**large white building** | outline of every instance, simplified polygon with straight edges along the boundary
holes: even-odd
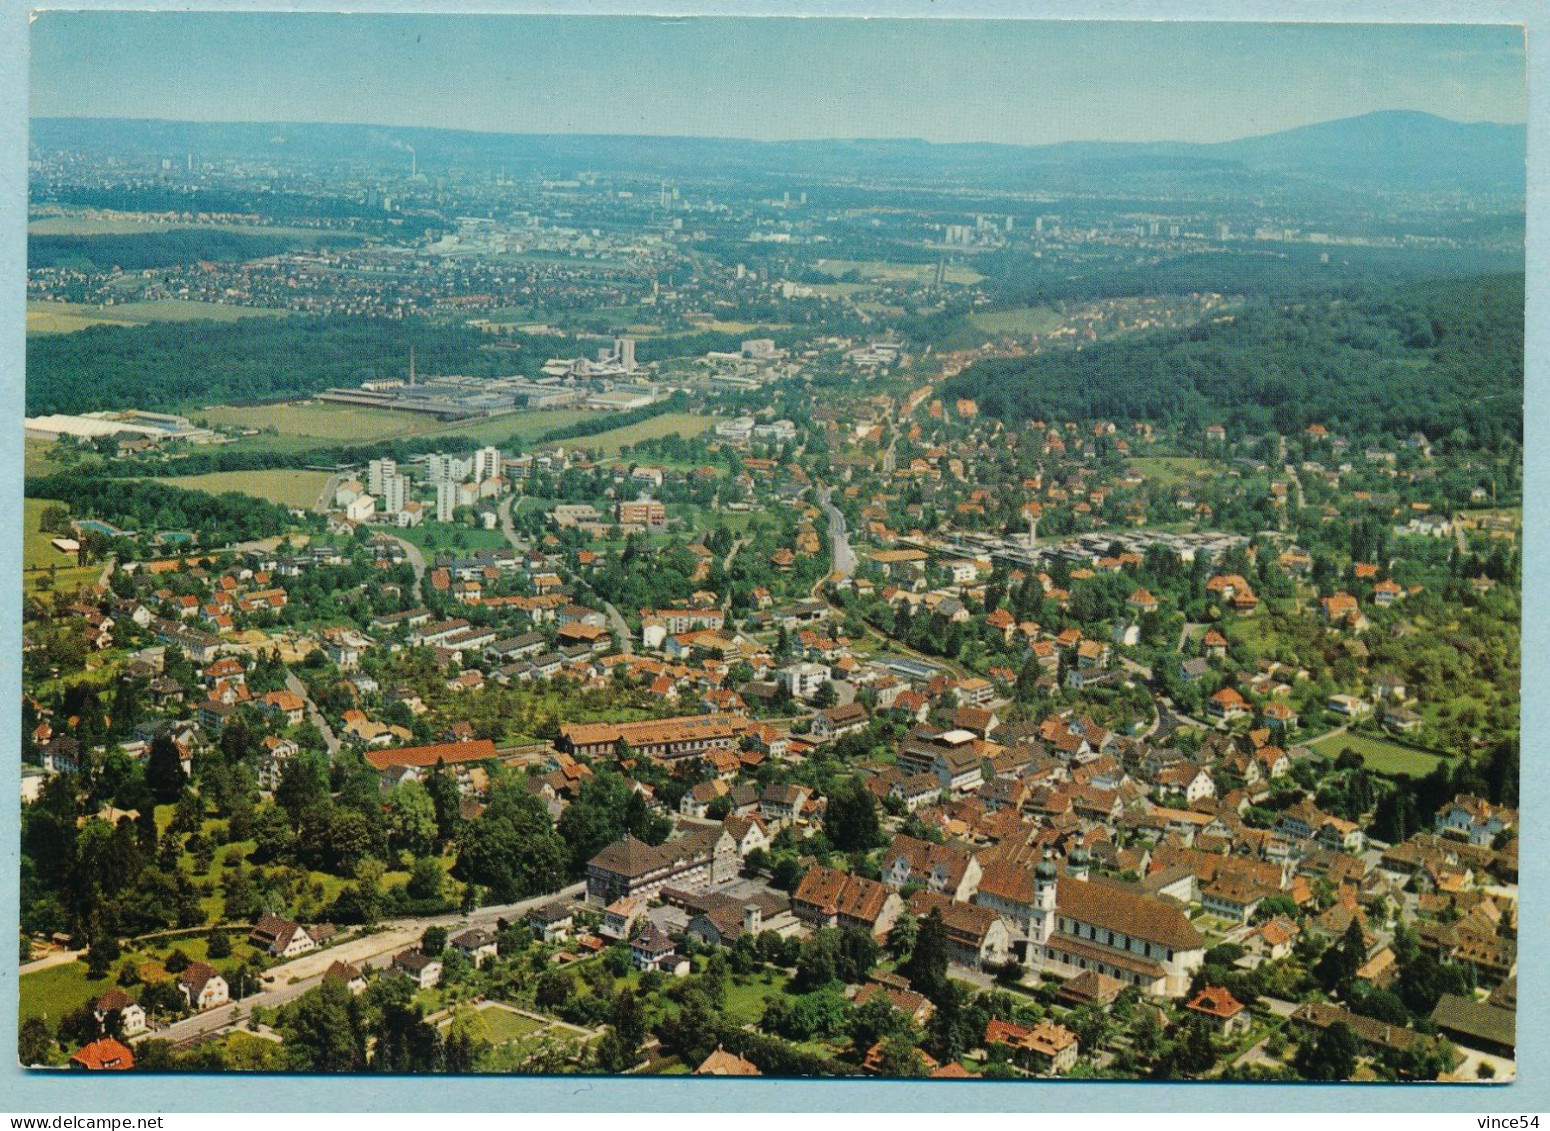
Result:
[[[1118,885],[1057,876],[1054,864],[1045,860],[1035,870],[1032,905],[1027,909],[1027,963],[1032,969],[1073,977],[1089,969],[1139,987],[1147,995],[1180,998],[1187,993],[1193,974],[1203,965],[1206,943],[1179,907],[1167,901],[1139,894]]]
[[[477,482],[496,479],[501,475],[502,457],[499,447],[487,446],[479,449],[475,454],[472,478]]]
[[[819,688],[831,678],[830,669],[823,665],[810,662],[798,662],[779,670],[779,677],[794,698],[808,699],[816,694]]]
[[[357,497],[349,502],[345,509],[345,515],[350,521],[361,523],[368,522],[375,516],[376,500],[371,494],[365,494]]]
[[[370,460],[368,466],[368,476],[367,489],[368,493],[378,496],[383,495],[385,479],[397,475],[397,469],[396,461],[388,458]]]
[[[453,513],[458,505],[458,488],[456,483],[445,479],[436,480],[436,517],[439,522],[452,522]]]
[[[474,467],[474,460],[441,453],[434,453],[427,457],[428,478],[433,482],[448,481],[454,483],[461,483],[469,479]],[[497,450],[496,465],[498,471],[499,465],[499,456]]]
[[[403,511],[409,496],[408,488],[409,482],[406,476],[396,475],[384,477],[381,494],[383,510],[386,514],[395,516]]]

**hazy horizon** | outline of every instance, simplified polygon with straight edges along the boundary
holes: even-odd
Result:
[[[1510,25],[1309,24],[699,17],[392,15],[98,11],[41,13],[31,27],[31,116],[234,124],[341,125],[528,135],[678,137],[758,141],[891,140],[1036,146],[1072,141],[1211,144],[1386,111],[1416,111],[1463,123],[1525,124],[1527,107],[1522,28]]]

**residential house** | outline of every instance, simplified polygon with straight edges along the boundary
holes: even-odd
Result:
[[[299,923],[281,918],[270,913],[264,913],[252,930],[248,939],[249,944],[273,957],[289,958],[315,949],[317,944],[305,928]]]
[[[956,901],[966,901],[974,897],[983,870],[979,861],[966,849],[957,845],[938,844],[898,833],[882,857],[881,869],[883,882],[896,889],[916,883]]]
[[[190,1009],[203,1011],[226,1004],[230,1000],[229,987],[225,980],[215,968],[203,962],[192,962],[177,978],[177,986],[183,993]]]
[[[393,972],[408,977],[421,989],[434,988],[439,982],[443,968],[442,960],[415,949],[402,952],[395,956],[392,965]]]

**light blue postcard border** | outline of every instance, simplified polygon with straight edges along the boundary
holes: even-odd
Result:
[[[1527,689],[1550,689],[1550,595],[1542,569],[1550,565],[1550,408],[1546,388],[1550,333],[1545,224],[1550,218],[1550,7],[1547,3],[1349,0],[1340,4],[1254,0],[1030,0],[819,2],[812,0],[650,0],[515,4],[410,2],[238,3],[198,0],[166,8],[212,10],[532,13],[606,15],[769,15],[1095,19],[1519,24],[1526,26],[1529,97],[1528,283],[1523,638],[1523,757],[1520,933],[1519,1078],[1512,1086],[1383,1086],[775,1081],[355,1077],[344,1078],[39,1074],[16,1068],[17,952],[13,942],[0,943],[0,1113],[238,1111],[901,1111],[1402,1111],[1500,1113],[1550,1111],[1550,1009],[1534,990],[1550,984],[1544,906],[1550,885],[1545,814],[1550,813],[1550,779],[1538,772],[1550,723],[1550,697]],[[21,592],[22,436],[26,190],[28,4],[6,0],[0,8],[0,226],[0,398],[9,420],[0,433],[0,473],[7,483],[0,551],[0,595]],[[16,782],[19,771],[20,602],[0,599],[0,781]],[[6,941],[18,918],[18,797],[13,785],[0,790],[0,913]],[[162,4],[69,1],[45,6],[68,9],[138,9]]]

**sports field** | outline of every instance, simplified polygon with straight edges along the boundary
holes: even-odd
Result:
[[[1424,776],[1442,760],[1437,756],[1420,751],[1380,738],[1349,733],[1345,733],[1321,740],[1313,745],[1312,749],[1319,754],[1333,759],[1348,747],[1362,755],[1367,768],[1379,774],[1390,775],[1404,773],[1416,777]]]

